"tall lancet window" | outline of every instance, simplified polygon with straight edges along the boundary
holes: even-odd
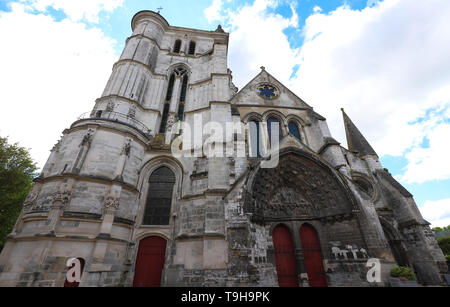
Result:
[[[173,93],[173,89],[175,80],[175,75],[173,72],[170,77],[167,92],[166,97],[166,101],[170,101],[172,97]]]
[[[178,40],[175,41],[174,48],[173,52],[176,53],[180,53],[182,41],[178,39]]]
[[[255,121],[251,121],[250,123],[249,121],[250,142],[250,146],[251,150],[250,155],[251,158],[261,158],[261,153],[260,149],[261,145],[260,133],[259,122]]]
[[[288,124],[290,134],[291,134],[299,140],[301,141],[301,138],[299,129],[296,123],[291,121],[290,123],[289,121],[289,126]]]
[[[167,167],[161,167],[151,174],[149,181],[149,187],[146,204],[143,222],[143,225],[169,225],[174,185],[176,180],[174,173]]]
[[[278,127],[279,133],[279,140],[281,140],[282,136],[283,136],[281,128],[281,124],[279,120],[273,117],[272,117],[267,120],[268,131],[270,143],[272,143],[272,140],[275,135],[272,135],[277,132],[273,131],[272,130],[272,124],[276,127]]]
[[[169,113],[170,105],[169,103],[165,103],[163,113],[162,115],[160,128],[159,132],[160,134],[164,134],[166,132],[168,117]]]
[[[180,102],[178,110],[178,118],[181,122],[182,121],[184,120],[184,116],[185,104],[187,91],[188,81],[188,77],[186,73],[183,77],[182,85],[181,89],[180,98]]]

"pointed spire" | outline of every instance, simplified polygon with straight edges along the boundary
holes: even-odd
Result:
[[[372,155],[378,156],[367,140],[365,138],[354,124],[345,112],[343,108],[341,110],[343,114],[345,128],[346,132],[346,136],[349,150],[354,152],[358,152],[361,156]]]

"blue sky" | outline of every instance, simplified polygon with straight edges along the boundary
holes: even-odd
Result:
[[[0,133],[32,150],[33,156],[42,167],[51,148],[61,134],[79,114],[89,111],[102,90],[131,30],[130,26],[132,15],[141,10],[155,10],[162,5],[162,14],[171,25],[214,31],[219,23],[230,33],[229,64],[236,85],[241,88],[258,73],[262,65],[326,118],[333,136],[346,146],[344,129],[339,109],[343,107],[380,155],[383,165],[413,194],[423,213],[435,225],[450,225],[450,163],[446,161],[450,147],[447,141],[450,130],[450,2],[446,0],[298,0],[197,0],[193,1],[175,0],[156,1],[126,0],[0,0],[0,36],[2,47],[0,51],[0,83],[9,90],[0,92],[0,100],[5,111],[0,117]],[[24,108],[21,122],[9,116]],[[49,114],[54,114],[52,121],[43,121]],[[21,84],[28,84],[25,91]]]

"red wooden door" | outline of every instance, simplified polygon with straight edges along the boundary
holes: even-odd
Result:
[[[160,287],[163,268],[164,267],[166,246],[166,240],[159,237],[148,237],[140,241],[135,270],[134,287]]]
[[[284,226],[278,226],[273,233],[273,240],[274,244],[276,265],[278,277],[278,283],[280,287],[298,287],[298,276],[297,272],[293,241],[292,240],[291,234],[288,228]]]
[[[327,287],[327,283],[325,274],[320,246],[317,234],[315,230],[312,226],[308,225],[302,225],[300,232],[300,236],[304,253],[304,263],[308,275],[309,283],[310,287]]]

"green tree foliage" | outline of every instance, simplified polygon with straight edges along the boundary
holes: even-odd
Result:
[[[391,270],[391,276],[397,278],[405,278],[408,280],[416,280],[416,277],[414,273],[411,268],[407,267],[395,267],[395,268]]]
[[[438,238],[437,241],[438,243],[440,248],[441,248],[444,254],[447,258],[447,260],[449,255],[450,257],[450,236],[446,236],[448,237]]]
[[[441,228],[442,227],[437,227],[432,229],[433,231],[438,232],[450,231],[450,224],[449,226]]]
[[[0,137],[0,252],[4,245],[6,237],[12,230],[17,219],[21,211],[23,203],[27,196],[33,186],[33,180],[36,176],[37,168],[28,151],[17,144],[12,145],[8,143],[8,139]]]

